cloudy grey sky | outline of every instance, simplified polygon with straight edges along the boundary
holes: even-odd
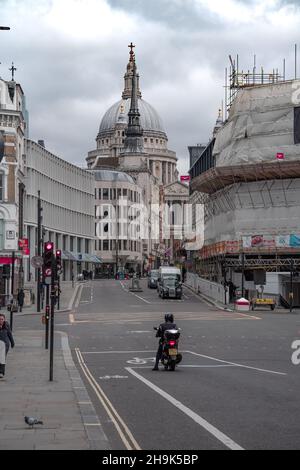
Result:
[[[300,2],[296,0],[80,0],[0,0],[0,25],[10,25],[11,31],[0,31],[0,76],[5,79],[11,78],[8,69],[13,61],[17,67],[16,80],[21,83],[27,98],[27,105],[30,115],[30,136],[33,140],[44,139],[49,150],[70,161],[83,166],[88,151],[95,148],[95,139],[101,119],[107,108],[119,99],[123,88],[123,77],[128,59],[128,45],[132,40],[136,45],[136,56],[143,98],[155,107],[163,120],[169,139],[169,147],[178,153],[180,173],[185,173],[188,168],[188,145],[208,141],[224,94],[224,70],[228,64],[228,55],[239,54],[240,68],[248,69],[253,66],[253,53],[257,58],[257,66],[272,71],[274,67],[280,69],[285,56],[287,76],[292,77],[294,72],[294,43],[299,43]]]

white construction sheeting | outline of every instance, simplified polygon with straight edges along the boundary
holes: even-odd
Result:
[[[300,145],[294,145],[294,107],[300,106],[300,80],[295,80],[269,85],[255,86],[239,90],[230,110],[229,118],[227,122],[217,135],[213,153],[216,158],[216,166],[230,166],[240,164],[252,164],[258,162],[269,162],[276,161],[277,153],[284,153],[286,161],[300,160]]]

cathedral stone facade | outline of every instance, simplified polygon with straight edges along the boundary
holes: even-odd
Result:
[[[131,47],[129,61],[124,78],[124,88],[121,99],[111,106],[105,113],[101,121],[98,134],[96,140],[97,148],[89,152],[86,160],[88,168],[95,172],[100,169],[123,172],[130,175],[137,186],[141,189],[142,201],[148,211],[150,223],[147,238],[142,240],[140,257],[136,261],[136,269],[143,269],[157,266],[164,257],[167,245],[161,237],[161,227],[153,235],[153,222],[161,225],[161,214],[157,212],[157,207],[161,208],[164,201],[164,188],[178,181],[177,160],[176,153],[168,149],[168,138],[161,119],[155,109],[142,98],[134,54],[132,44]]]

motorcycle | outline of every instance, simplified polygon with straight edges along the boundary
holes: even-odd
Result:
[[[164,335],[162,339],[162,355],[160,360],[163,365],[165,370],[169,370],[174,371],[177,364],[181,362],[182,358],[182,354],[178,353],[178,346],[180,334],[180,329],[171,329],[169,330],[165,330]],[[158,328],[154,326],[154,330],[158,331]]]

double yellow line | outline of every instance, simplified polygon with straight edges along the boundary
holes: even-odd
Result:
[[[131,432],[118,413],[91,373],[84,361],[83,357],[78,347],[74,349],[80,366],[84,374],[95,393],[97,397],[103,406],[114,425],[117,431],[127,450],[142,450],[138,444],[134,438]]]

